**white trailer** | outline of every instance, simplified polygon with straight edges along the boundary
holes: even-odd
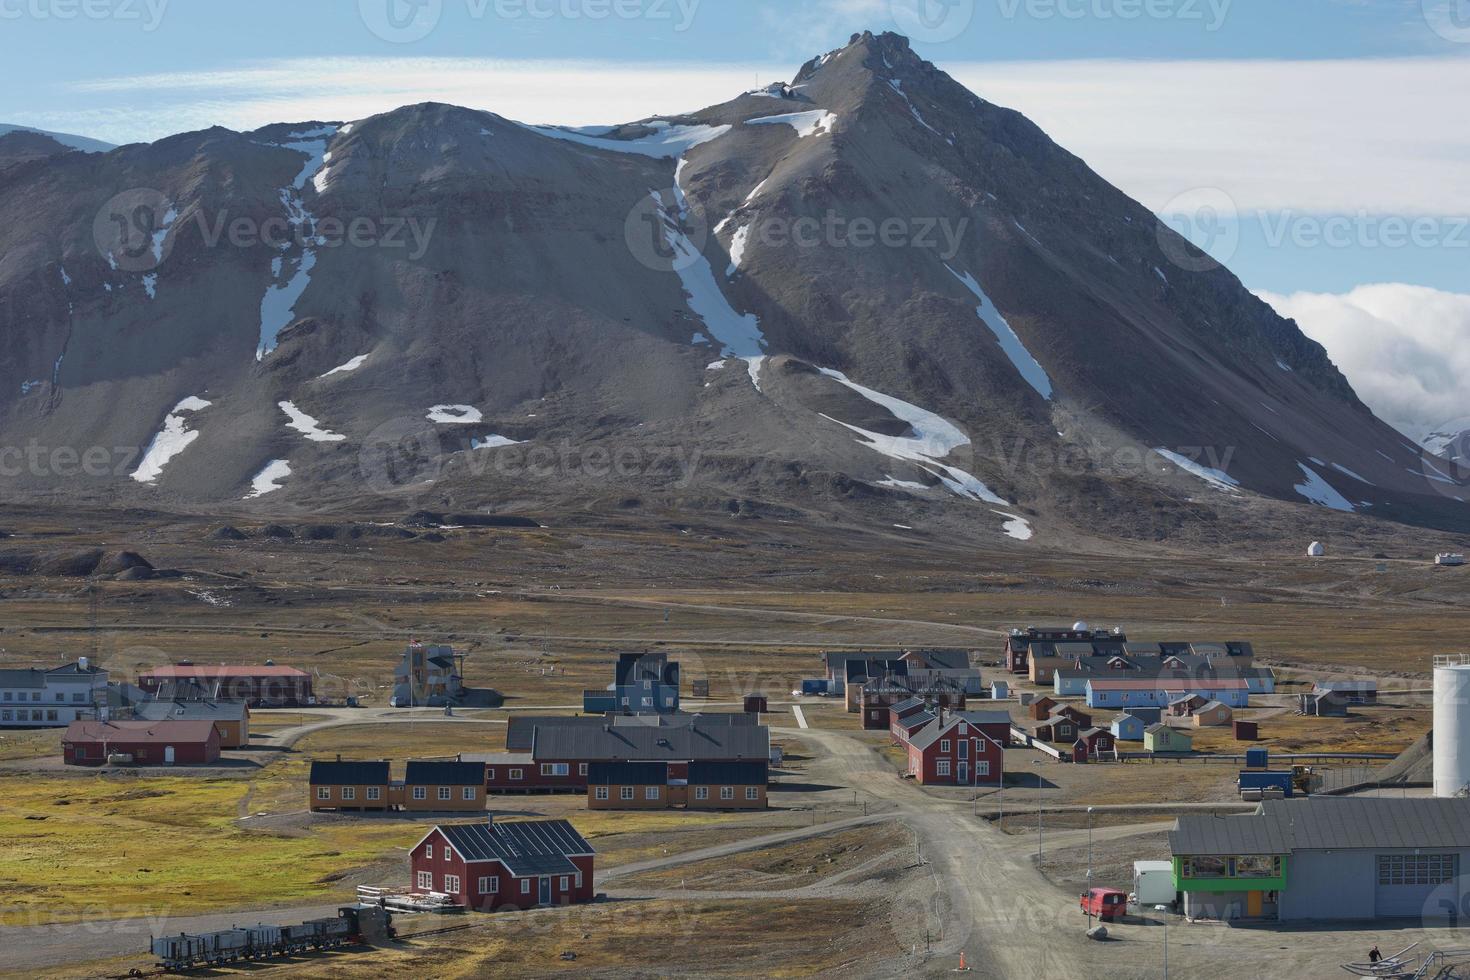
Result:
[[[1172,861],[1135,861],[1134,865],[1133,884],[1133,900],[1139,907],[1150,907],[1158,905],[1172,905],[1176,898]]]

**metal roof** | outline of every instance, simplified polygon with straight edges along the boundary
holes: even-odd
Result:
[[[0,670],[0,688],[17,689],[24,688],[28,689],[33,688],[39,689],[45,686],[45,671],[31,668],[29,669],[8,669]]]
[[[243,721],[248,714],[245,702],[238,700],[212,701],[192,700],[174,701],[170,700],[143,701],[133,707],[134,714],[138,719],[155,721],[173,719],[184,720]]]
[[[665,714],[595,714],[575,716],[551,716],[517,715],[510,718],[507,725],[506,750],[512,752],[529,752],[536,726],[554,726],[600,728],[609,723],[615,726],[678,727],[687,726],[696,722],[709,726],[727,725],[732,726],[751,726],[757,723],[755,716],[744,712],[704,713],[677,712]]]
[[[516,877],[555,874],[572,874],[578,869],[568,858],[573,855],[589,855],[594,853],[590,844],[565,820],[534,820],[514,822],[486,822],[435,827],[467,862],[499,861]]]
[[[708,725],[697,722],[691,725],[672,728],[604,725],[600,727],[554,725],[537,726],[533,735],[532,754],[535,760],[567,761],[667,761],[769,759],[769,728],[758,725]]]
[[[1089,687],[1096,690],[1153,690],[1191,692],[1202,690],[1248,690],[1248,682],[1240,678],[1214,677],[1206,675],[1196,676],[1185,674],[1181,675],[1164,675],[1148,678],[1122,679],[1107,679],[1093,678],[1087,682]]]
[[[45,671],[48,675],[77,676],[94,676],[107,673],[106,669],[89,663],[84,669],[79,660],[72,663]]]
[[[1294,850],[1434,848],[1464,848],[1470,845],[1470,799],[1411,798],[1407,799],[1314,797],[1298,800],[1265,801],[1254,814],[1239,817],[1181,816],[1168,836],[1172,853],[1178,854],[1228,855],[1233,854],[1286,854]]]
[[[830,651],[822,653],[823,658],[829,669],[853,661],[865,661],[869,660],[896,661],[907,655],[915,659],[922,659],[928,667],[941,668],[964,668],[970,666],[970,651],[966,649],[950,648],[927,648],[902,651],[870,651],[864,652]]]
[[[110,721],[77,720],[70,723],[63,737],[63,742],[116,742],[134,744],[180,744],[206,742],[215,736],[215,728],[211,722],[186,720],[138,721]]]
[[[947,715],[941,723],[929,725],[912,736],[909,744],[922,751],[943,737],[950,736],[957,726],[966,719],[957,715]],[[992,740],[980,730],[975,730],[970,737]]]
[[[689,785],[766,785],[769,780],[768,762],[760,762],[693,762],[689,764],[688,779]]]
[[[293,667],[274,665],[240,666],[218,665],[170,665],[139,672],[139,677],[168,678],[239,678],[284,677],[302,678],[311,677],[307,673]]]
[[[411,785],[445,785],[472,786],[484,784],[486,778],[484,763],[471,761],[421,761],[411,760],[406,763],[405,783]]]
[[[385,785],[389,783],[389,763],[385,761],[354,761],[312,760],[309,781],[310,785]]]

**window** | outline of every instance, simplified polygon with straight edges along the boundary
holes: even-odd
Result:
[[[579,763],[578,772],[580,776],[584,776],[588,775],[588,763]]]
[[[441,786],[437,788],[437,796],[440,801],[449,801],[452,797],[452,788],[447,786]]]
[[[434,847],[432,843],[430,843],[425,845],[425,857],[431,859],[433,858],[434,851]]]
[[[87,756],[86,747],[81,745],[75,747],[74,754],[75,758],[80,759],[85,759]]]
[[[520,879],[520,891],[522,895],[529,894],[531,883],[530,879]]]
[[[486,770],[486,775],[487,783],[495,781],[495,770],[491,768]]]
[[[745,788],[745,798],[749,801],[755,801],[759,800],[759,788],[755,786],[751,786]]]
[[[9,702],[13,700],[13,692],[9,691],[5,691],[3,695],[3,701]]]
[[[447,862],[451,860],[451,849],[447,844],[442,850],[443,860]]]
[[[600,800],[607,800],[609,797],[608,787],[604,786],[599,786],[595,788],[595,799]]]
[[[458,875],[444,875],[445,885],[445,893],[456,895],[460,893],[460,879]]]
[[[645,789],[645,799],[649,801],[657,801],[660,797],[660,787],[656,786],[647,786]]]
[[[381,787],[366,787],[366,799],[370,801],[378,801],[381,796]]]
[[[58,713],[56,709],[48,709],[46,713],[47,717],[46,720],[51,721],[58,721]],[[35,714],[39,717],[39,711]]]
[[[622,800],[634,800],[634,789],[630,786],[621,787],[620,796]]]
[[[350,801],[355,800],[355,787],[343,787],[341,791],[343,801]]]
[[[412,792],[412,799],[420,801],[427,799],[427,792],[425,787],[421,786],[414,786]]]
[[[721,800],[734,800],[734,787],[725,786],[720,788],[720,796]]]
[[[988,777],[990,773],[990,763],[986,760],[977,760],[975,764],[975,773],[977,777]]]
[[[85,692],[74,692],[71,700],[75,703],[85,703],[87,699]]]
[[[1377,856],[1379,885],[1431,886],[1445,884],[1458,876],[1458,856],[1454,854],[1395,854]]]
[[[523,770],[518,768],[510,769],[510,779],[513,781],[518,781],[523,779]]]
[[[653,705],[653,698],[646,696],[642,698],[642,705],[646,707]]]
[[[37,691],[32,692],[31,699],[32,702],[39,702],[41,699],[41,692]]]
[[[958,757],[961,759],[967,759],[969,754],[969,741],[963,740],[958,743]]]
[[[420,871],[416,873],[416,887],[421,890],[432,891],[433,887],[433,879],[432,872],[424,871]]]
[[[478,878],[478,892],[481,894],[495,894],[499,892],[499,881],[498,877],[492,876]]]
[[[316,792],[316,796],[317,800],[322,801],[330,800],[331,796],[331,791],[330,787],[324,786],[318,786]]]
[[[1221,856],[1194,856],[1183,859],[1183,877],[1210,878],[1225,877],[1227,870],[1226,859]]]
[[[942,739],[940,742],[940,746],[939,751],[943,753],[949,753],[951,750],[951,741],[947,739]]]
[[[55,701],[60,702],[64,702],[65,698],[64,692],[55,692]]]
[[[950,761],[946,759],[940,759],[936,761],[936,776],[949,776],[951,773]]]
[[[462,800],[472,802],[476,799],[477,791],[475,786],[464,786],[462,789]]]
[[[967,723],[961,722],[958,728],[958,735],[963,737],[968,735],[968,727]]]
[[[698,800],[707,800],[709,796],[709,788],[705,786],[701,786],[695,788],[695,798]]]
[[[569,878],[566,876],[561,876],[559,880],[559,889],[562,891],[567,891],[569,887]]]

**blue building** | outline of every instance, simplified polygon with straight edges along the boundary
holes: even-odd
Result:
[[[1146,721],[1142,718],[1130,713],[1124,713],[1116,718],[1111,725],[1111,732],[1116,740],[1142,742],[1145,730],[1151,722]]]
[[[620,653],[615,670],[615,681],[605,690],[585,690],[583,711],[589,713],[656,714],[671,714],[679,711],[680,697],[679,664],[668,662],[666,653]]]
[[[1125,678],[1091,679],[1085,684],[1086,702],[1089,707],[1128,710],[1135,707],[1164,708],[1178,698],[1195,695],[1236,708],[1249,706],[1250,689],[1246,681],[1239,678],[1230,679],[1205,677],[1187,677]]]

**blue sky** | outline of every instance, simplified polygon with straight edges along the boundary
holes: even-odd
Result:
[[[800,63],[864,29],[906,32],[919,53],[989,100],[1021,110],[1114,183],[1211,248],[1246,282],[1324,342],[1370,404],[1417,385],[1413,367],[1449,349],[1470,351],[1470,166],[1470,0],[249,0],[0,0],[0,120],[127,143],[217,124],[243,130],[276,121],[351,119],[419,100],[454,102],[533,122],[608,123],[700,108],[762,82],[790,78]],[[1347,330],[1382,333],[1382,351],[1340,341]],[[1465,313],[1446,313],[1445,295],[1463,298]],[[1385,373],[1382,365],[1397,358],[1408,366]],[[1357,290],[1378,283],[1371,303]]]

